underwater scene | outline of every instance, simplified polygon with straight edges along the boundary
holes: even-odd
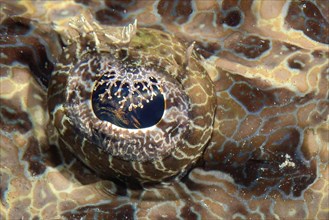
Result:
[[[325,0],[84,0],[21,1],[0,0],[0,219],[119,219],[163,220],[184,219],[329,219],[329,1]]]

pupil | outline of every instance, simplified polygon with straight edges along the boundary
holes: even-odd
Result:
[[[152,85],[147,87],[148,89],[143,88],[143,83],[137,83],[130,85],[126,83],[122,84],[121,81],[112,82],[112,86],[110,86],[106,83],[98,83],[101,82],[111,82],[111,77],[104,74],[96,84],[92,97],[92,105],[94,113],[100,120],[104,120],[123,128],[132,129],[138,129],[150,127],[158,123],[162,118],[164,111],[164,97],[156,86]],[[135,90],[138,89],[132,94],[130,86],[134,86]],[[153,98],[150,92],[151,88],[153,91]],[[132,107],[132,104],[136,106],[138,107]],[[142,108],[138,105],[144,106]]]

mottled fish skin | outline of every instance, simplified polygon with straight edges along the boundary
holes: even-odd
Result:
[[[206,1],[82,1],[24,1],[14,2],[1,0],[0,15],[0,128],[0,219],[225,219],[329,219],[329,170],[328,166],[329,134],[329,63],[329,8],[328,1],[244,1],[240,0]],[[122,27],[133,23],[137,18],[139,28],[145,27],[160,30],[179,38],[187,47],[195,41],[194,50],[204,57],[203,63],[212,81],[216,96],[217,104],[212,136],[197,164],[181,179],[165,185],[153,185],[142,188],[115,180],[106,180],[93,172],[58,142],[58,134],[50,120],[47,103],[47,89],[62,50],[63,42],[57,31],[69,23],[71,18],[91,11],[93,17],[98,24]]]

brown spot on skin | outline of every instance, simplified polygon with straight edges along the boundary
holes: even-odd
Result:
[[[312,53],[313,57],[316,58],[321,58],[328,59],[329,57],[329,52],[317,50],[314,50]]]
[[[111,0],[105,0],[105,3],[107,7],[111,10],[121,12],[122,12],[126,9],[122,6],[122,4],[115,2]],[[125,1],[129,3],[131,1],[127,0],[129,1]],[[119,1],[122,2],[123,4],[123,1]]]
[[[314,38],[319,35],[321,34],[321,28],[320,24],[319,24],[315,21],[310,20],[306,22],[306,27],[307,27],[306,31],[306,35],[311,36],[313,35],[313,39]]]
[[[96,19],[102,23],[103,24],[109,24],[107,25],[113,24],[117,21],[121,21],[122,19],[122,18],[119,12],[115,11],[113,11],[105,9],[102,9],[96,12]]]
[[[259,57],[265,52],[270,49],[270,41],[266,39],[263,39],[257,36],[249,35],[251,36],[244,37],[238,41],[234,42],[234,45],[231,45],[232,49],[238,54],[242,54],[245,58],[252,59]]]
[[[222,22],[227,25],[233,27],[238,26],[240,23],[242,19],[242,15],[241,15],[240,11],[235,10],[230,12],[225,16],[225,17]]]
[[[198,209],[196,205],[191,206],[193,205],[192,204],[188,204],[186,205],[180,210],[181,214],[181,217],[183,217],[183,219],[196,220],[198,219],[198,215],[197,214],[199,210]]]
[[[31,130],[32,126],[32,122],[31,122],[27,113],[16,109],[12,105],[8,100],[4,99],[0,99],[0,104],[1,102],[0,109],[0,127],[5,130],[9,132],[15,131],[16,130],[22,133],[25,133]]]
[[[41,151],[39,146],[39,142],[33,137],[28,141],[28,145],[24,154],[22,158],[24,160],[29,164],[28,171],[29,171],[31,176],[35,176],[43,174],[46,168],[46,167],[43,162],[43,158],[41,156]]]
[[[106,24],[108,25],[112,24],[118,26],[116,25],[120,24],[124,25],[132,21],[125,19],[125,15],[129,12],[131,7],[133,10],[137,10],[136,7],[136,1],[129,0],[117,1],[106,0],[105,3],[107,7],[103,9],[98,10],[95,14],[96,15],[96,19],[102,24]]]
[[[26,18],[18,17],[10,17],[3,21],[3,22],[1,25],[0,29],[2,32],[2,33],[10,35],[24,35],[26,34],[34,28],[30,25],[30,20]]]
[[[192,8],[192,2],[188,0],[172,1],[161,0],[158,4],[158,13],[163,17],[161,18],[165,21],[172,22],[177,22],[178,24],[182,24],[186,22],[189,18],[193,11]],[[177,3],[177,5],[174,4]]]
[[[292,58],[291,57],[288,61],[288,64],[290,68],[295,69],[301,70],[303,69],[303,65],[304,63],[299,60],[296,60]]]
[[[303,31],[305,35],[316,41],[327,44],[329,44],[329,25],[328,21],[324,18],[323,14],[320,10],[321,8],[316,5],[317,3],[304,0],[302,1],[292,1],[290,4],[287,15],[285,19],[288,24],[294,29]]]
[[[302,70],[307,71],[309,67],[308,66],[310,62],[310,56],[305,54],[297,54],[292,57],[288,59],[288,66],[293,69]]]

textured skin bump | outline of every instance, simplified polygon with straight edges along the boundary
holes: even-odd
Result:
[[[186,219],[328,219],[329,213],[328,193],[329,185],[328,151],[329,147],[328,58],[328,1],[316,0],[286,1],[241,0],[175,1],[146,0],[70,1],[1,1],[0,17],[0,219]],[[58,134],[49,117],[47,103],[57,106],[58,101],[48,102],[47,86],[57,62],[67,35],[61,33],[71,19],[89,10],[96,23],[122,28],[138,20],[138,29],[149,28],[160,30],[182,41],[187,49],[195,40],[194,50],[205,57],[203,63],[212,81],[217,101],[212,137],[205,148],[202,157],[184,177],[168,185],[139,188],[132,184],[108,180],[95,173],[62,144]],[[198,117],[198,123],[203,123],[203,117]]]

